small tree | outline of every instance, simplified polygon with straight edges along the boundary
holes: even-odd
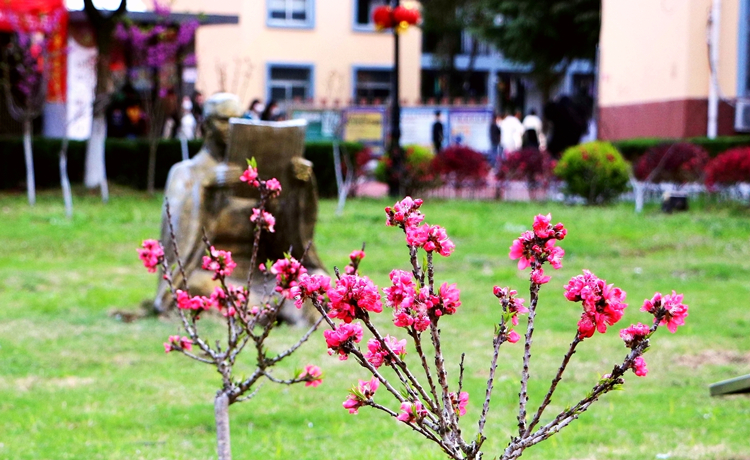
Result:
[[[47,84],[50,68],[50,39],[58,27],[64,10],[57,9],[39,18],[25,19],[12,13],[7,15],[15,35],[8,46],[3,52],[3,66],[2,82],[10,115],[22,125],[28,201],[32,207],[35,203],[35,181],[32,146],[33,122],[42,112],[47,94]]]
[[[455,248],[445,229],[435,225],[422,224],[421,201],[407,198],[386,209],[386,225],[400,228],[405,234],[411,271],[394,270],[390,273],[391,285],[384,289],[384,302],[378,288],[371,280],[358,274],[359,264],[364,256],[362,251],[352,252],[350,264],[323,298],[319,283],[311,277],[300,276],[295,292],[299,301],[310,298],[330,327],[324,334],[329,353],[343,360],[351,358],[373,378],[359,381],[342,404],[351,414],[363,407],[371,407],[401,422],[433,443],[450,458],[456,460],[477,460],[483,457],[482,447],[486,438],[484,430],[490,407],[501,345],[518,342],[522,336],[513,329],[519,325],[519,314],[528,313],[517,410],[514,415],[518,429],[497,459],[515,460],[528,448],[547,439],[577,419],[600,397],[624,384],[626,374],[630,369],[638,376],[646,376],[647,370],[643,355],[650,346],[650,337],[663,325],[672,333],[684,323],[688,310],[682,295],[657,293],[650,299],[645,300],[641,309],[651,315],[650,324],[636,324],[619,331],[627,351],[623,360],[597,380],[588,394],[575,403],[559,411],[551,420],[543,422],[542,418],[569,363],[578,346],[617,323],[623,316],[625,292],[588,271],[571,279],[565,287],[565,299],[583,305],[578,327],[571,328],[572,340],[548,391],[536,410],[530,410],[528,391],[532,342],[540,290],[551,279],[543,271],[543,264],[561,269],[564,250],[555,244],[566,237],[567,231],[561,223],[552,225],[550,214],[536,216],[531,230],[524,232],[510,247],[510,259],[518,259],[519,271],[531,267],[528,305],[512,288],[495,286],[492,291],[499,303],[498,320],[494,328],[489,375],[476,431],[466,435],[459,426],[460,417],[465,416],[470,394],[463,391],[464,357],[459,360],[457,386],[449,378],[441,336],[440,322],[457,313],[462,304],[456,284],[437,285],[433,255],[450,256]],[[406,340],[381,333],[372,321],[372,316],[383,312],[384,304],[393,309],[393,323],[412,339],[416,356],[410,363],[406,358]],[[400,408],[395,410],[374,397],[381,385]],[[364,351],[359,346],[365,329],[372,335]],[[424,251],[424,262],[420,263],[418,253]]]
[[[148,271],[154,273],[160,265],[170,287],[186,336],[173,335],[164,344],[165,352],[177,351],[194,360],[213,366],[221,376],[222,383],[214,398],[218,460],[231,460],[229,420],[228,409],[229,405],[247,400],[255,396],[263,379],[286,385],[304,382],[306,386],[316,386],[322,382],[322,372],[317,366],[309,365],[290,378],[282,379],[271,374],[272,368],[297,350],[320,325],[322,317],[290,347],[275,355],[266,348],[265,342],[276,325],[279,312],[284,302],[293,298],[293,291],[301,276],[306,276],[306,269],[291,256],[263,265],[263,270],[268,276],[275,275],[276,284],[268,290],[257,305],[251,305],[252,271],[248,276],[247,286],[243,287],[228,285],[227,281],[236,266],[230,252],[215,249],[205,236],[206,254],[202,261],[202,268],[214,272],[214,278],[218,283],[210,297],[190,295],[171,223],[170,209],[167,202],[166,209],[171,241],[177,259],[173,261],[165,259],[163,247],[155,240],[145,240],[138,254]],[[250,266],[256,268],[261,232],[274,233],[275,218],[265,210],[267,203],[281,193],[281,186],[277,179],[260,180],[253,159],[240,179],[260,192],[260,206],[254,209],[250,219],[254,225],[254,242]],[[227,335],[223,342],[216,341],[215,346],[199,332],[198,321],[200,317],[214,311],[225,318]],[[234,373],[235,362],[248,345],[254,352],[255,368],[249,377],[241,377]],[[327,289],[330,279],[318,275],[306,278],[316,281],[320,290]],[[182,286],[172,285],[174,266],[181,272]],[[296,306],[301,309],[302,303],[297,301]],[[192,351],[194,346],[198,348],[197,352]]]
[[[115,38],[125,46],[130,66],[148,67],[152,86],[141,93],[149,123],[148,135],[149,143],[149,159],[147,177],[147,189],[150,194],[155,193],[155,179],[157,147],[166,121],[171,110],[176,110],[179,106],[179,81],[165,81],[160,74],[160,69],[167,65],[175,65],[177,69],[175,73],[180,76],[183,64],[191,64],[195,62],[195,55],[188,52],[188,47],[192,42],[199,23],[197,19],[191,19],[180,23],[175,26],[170,19],[171,11],[169,6],[155,1],[154,5],[158,20],[154,26],[142,27],[135,24],[118,23],[114,31]],[[167,99],[170,94],[173,100]]]

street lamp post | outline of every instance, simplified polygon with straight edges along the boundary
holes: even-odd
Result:
[[[401,130],[400,129],[400,94],[399,92],[400,68],[399,37],[398,28],[395,24],[392,30],[394,41],[394,62],[392,79],[391,104],[391,129],[390,127],[391,140],[389,148],[389,156],[391,160],[391,168],[389,182],[389,195],[399,197],[403,194],[404,155],[400,145]],[[389,0],[389,4],[394,10],[400,6],[400,0]]]

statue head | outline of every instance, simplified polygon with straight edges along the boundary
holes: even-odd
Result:
[[[227,144],[229,128],[229,119],[233,117],[239,117],[243,114],[239,99],[236,95],[229,93],[216,93],[206,100],[203,107],[203,129],[207,144],[211,146],[209,149],[214,156],[218,155],[223,157]]]

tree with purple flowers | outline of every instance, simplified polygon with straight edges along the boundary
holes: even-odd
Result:
[[[50,68],[50,40],[60,23],[63,10],[58,9],[38,17],[22,17],[12,13],[6,14],[15,34],[8,46],[2,51],[2,83],[10,115],[23,125],[23,141],[27,180],[27,191],[29,204],[33,206],[35,202],[35,182],[32,147],[32,123],[42,112],[47,92],[47,84]]]
[[[148,69],[151,86],[141,91],[149,124],[148,134],[149,142],[149,160],[147,182],[147,190],[153,194],[155,190],[155,178],[157,146],[167,119],[176,108],[176,101],[180,100],[179,76],[184,65],[193,65],[196,57],[189,50],[200,21],[194,18],[177,23],[171,15],[171,7],[167,4],[154,1],[154,11],[158,19],[154,25],[144,26],[125,21],[118,23],[114,30],[114,38],[124,46],[128,71],[127,80],[132,79],[135,68]],[[171,78],[163,70],[171,65],[175,67]]]

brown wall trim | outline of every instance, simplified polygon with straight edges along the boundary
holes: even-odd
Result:
[[[606,107],[600,107],[599,112],[599,139],[614,140],[642,137],[657,137],[680,138],[706,135],[708,104],[706,99],[685,99],[680,100]],[[734,108],[722,101],[719,106],[718,135],[733,135]]]

